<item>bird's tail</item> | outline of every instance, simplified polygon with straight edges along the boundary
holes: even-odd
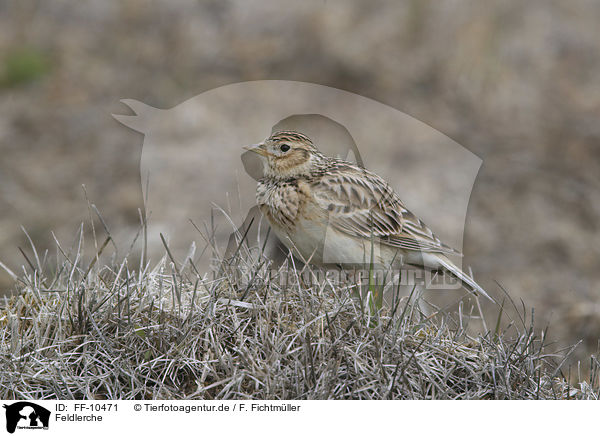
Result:
[[[463,285],[468,290],[473,293],[482,295],[491,301],[494,301],[485,291],[479,284],[477,284],[473,278],[464,272],[449,259],[443,255],[435,255],[437,261],[444,271],[448,273],[455,278],[461,281]]]

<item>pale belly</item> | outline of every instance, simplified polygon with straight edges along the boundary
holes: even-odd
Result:
[[[306,220],[300,220],[291,233],[273,227],[275,233],[284,245],[290,249],[298,259],[317,265],[328,264],[355,264],[368,265],[372,263],[384,265],[389,265],[394,257],[389,246],[373,241],[351,237],[325,225]],[[393,263],[397,264],[402,263],[402,257],[397,253]]]

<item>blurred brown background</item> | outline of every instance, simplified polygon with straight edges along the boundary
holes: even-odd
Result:
[[[361,94],[401,110],[439,130],[484,160],[469,206],[464,248],[466,259],[485,288],[497,289],[494,279],[535,311],[541,326],[550,321],[551,332],[564,345],[584,339],[575,356],[582,359],[597,350],[600,327],[600,5],[595,0],[553,1],[320,1],[286,2],[203,1],[149,2],[138,0],[54,1],[0,0],[0,260],[15,271],[24,262],[17,248],[28,245],[20,226],[24,226],[40,248],[51,247],[51,229],[62,241],[72,241],[80,223],[89,217],[81,184],[86,185],[89,198],[100,208],[114,236],[130,239],[137,227],[142,198],[139,181],[139,163],[143,137],[116,122],[110,113],[127,113],[118,100],[129,97],[165,109],[213,87],[246,80],[279,79],[313,82]],[[0,290],[13,286],[9,275],[0,269]]]

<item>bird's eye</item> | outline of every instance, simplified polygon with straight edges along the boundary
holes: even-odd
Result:
[[[283,144],[280,146],[280,150],[283,152],[286,152],[290,150],[290,146],[287,144]]]

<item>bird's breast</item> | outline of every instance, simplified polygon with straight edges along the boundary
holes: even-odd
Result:
[[[259,183],[257,189],[257,202],[260,209],[271,225],[277,230],[283,231],[289,234],[293,234],[301,224],[307,222],[311,225],[316,225],[326,219],[326,211],[321,209],[313,199],[309,185],[303,180],[282,181],[262,179]]]

